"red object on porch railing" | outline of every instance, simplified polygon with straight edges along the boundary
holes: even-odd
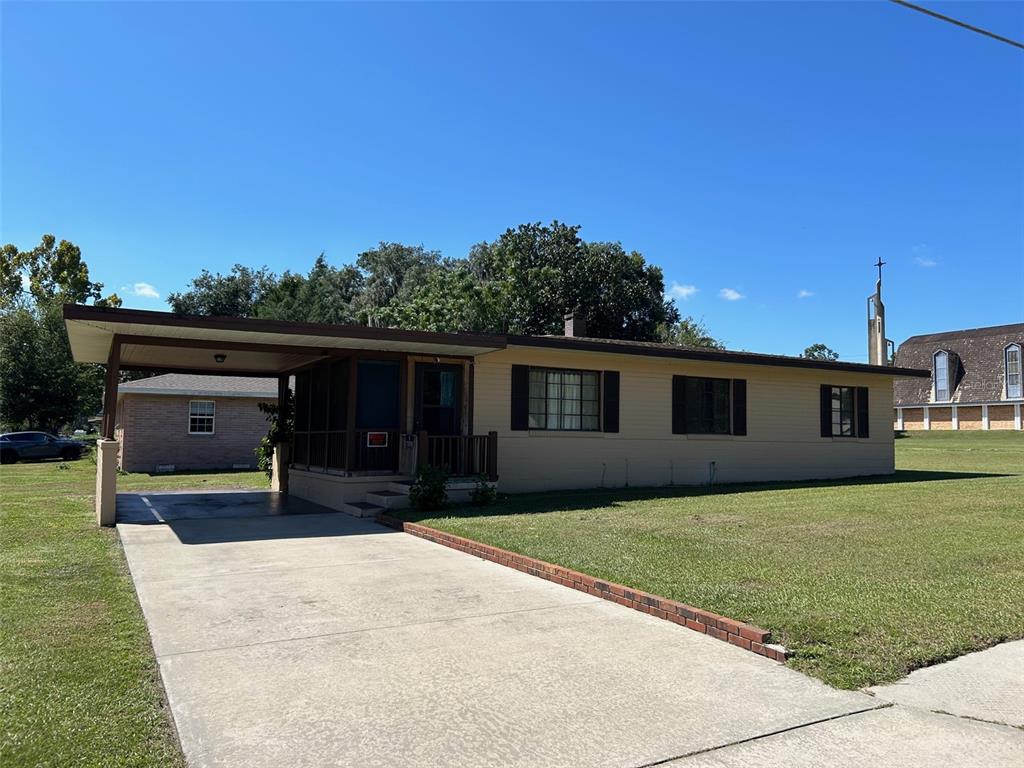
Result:
[[[392,429],[360,429],[355,431],[352,460],[349,464],[349,430],[327,430],[297,431],[293,434],[292,466],[326,472],[330,470],[365,472],[369,471],[396,472],[399,467],[400,431]],[[374,441],[380,445],[369,445],[368,433],[386,434],[386,439]]]
[[[444,468],[452,475],[461,476],[483,475],[491,482],[497,481],[497,431],[492,431],[485,435],[433,435],[420,431],[417,438],[418,448],[418,464]]]

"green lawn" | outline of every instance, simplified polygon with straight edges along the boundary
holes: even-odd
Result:
[[[97,529],[93,512],[95,464],[87,458],[75,462],[4,465],[0,471],[0,763],[4,766],[184,766],[163,699],[149,639],[115,531]],[[261,472],[171,476],[126,475],[119,478],[119,490],[190,488],[268,487]]]
[[[431,517],[407,512],[408,519],[760,625],[797,654],[788,664],[838,687],[853,688],[898,679],[911,670],[1024,634],[1024,434],[1008,432],[916,434],[896,440],[898,473],[892,478],[823,483],[720,487],[713,490],[676,488],[515,495],[490,508],[459,507]]]

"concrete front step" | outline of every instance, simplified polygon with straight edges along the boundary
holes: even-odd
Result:
[[[385,508],[376,504],[366,501],[358,501],[356,502],[346,502],[341,505],[344,512],[356,517],[374,517],[378,514],[385,511]]]
[[[371,491],[366,493],[366,501],[388,510],[407,508],[410,504],[408,486],[406,486],[404,491],[387,490]]]

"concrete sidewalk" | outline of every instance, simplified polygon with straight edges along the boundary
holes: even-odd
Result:
[[[871,744],[877,754],[904,749],[910,736],[934,731],[929,764],[1008,765],[1024,761],[1024,732],[944,717],[924,727],[919,716],[862,693],[838,691],[766,659],[667,622],[371,523],[335,514],[175,521],[165,525],[118,525],[186,756],[192,766],[642,766],[683,758],[701,765],[743,754],[776,749],[781,764],[801,764],[784,756],[793,749],[805,752],[809,741]]]
[[[915,671],[906,678],[893,684],[868,689],[880,699],[927,711],[946,713],[976,720],[1024,728],[1024,640],[1006,643],[941,664]]]

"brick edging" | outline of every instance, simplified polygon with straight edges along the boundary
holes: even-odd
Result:
[[[418,524],[406,522],[391,515],[381,514],[376,518],[382,525],[524,572],[686,627],[782,663],[790,654],[783,646],[771,644],[770,632],[761,628],[669,599],[596,578],[570,569]]]

